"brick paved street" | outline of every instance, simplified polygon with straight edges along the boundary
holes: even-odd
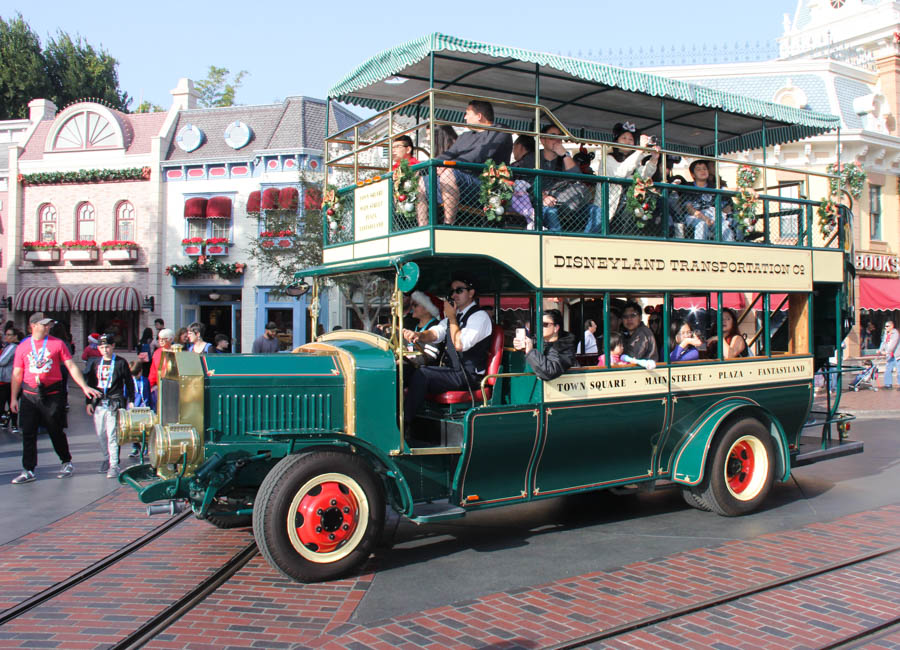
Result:
[[[840,409],[859,415],[851,434],[866,442],[867,453],[798,469],[788,483],[776,485],[765,509],[747,517],[728,519],[686,508],[675,491],[620,498],[607,493],[566,498],[476,514],[459,521],[417,528],[405,521],[385,534],[395,546],[380,548],[361,574],[326,584],[302,585],[282,579],[258,556],[201,604],[151,642],[151,648],[388,648],[543,647],[768,581],[897,543],[900,538],[900,506],[892,473],[898,461],[896,413],[900,412],[900,391],[845,393]],[[894,615],[900,607],[900,557],[893,555],[848,569],[743,599],[602,642],[591,647],[760,648],[818,647]],[[190,519],[96,579],[0,628],[0,648],[105,648],[194,586],[251,539],[249,530],[222,531]],[[63,579],[165,521],[147,517],[133,493],[86,469],[67,481],[54,480],[52,451],[42,448],[44,479],[27,486],[0,486],[10,513],[17,498],[36,505],[58,493],[63,507],[78,496],[86,504],[0,547],[1,609]],[[73,415],[73,448],[89,459],[96,443]],[[0,447],[6,473],[12,472],[18,460],[15,439]],[[872,642],[871,647],[900,647],[900,633],[895,628]]]

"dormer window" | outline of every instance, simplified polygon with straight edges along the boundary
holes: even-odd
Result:
[[[45,151],[67,152],[72,151],[89,151],[95,149],[121,148],[126,146],[126,137],[119,119],[114,112],[101,105],[89,103],[81,103],[69,107],[58,115],[45,143]]]

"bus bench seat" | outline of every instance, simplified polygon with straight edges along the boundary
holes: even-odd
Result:
[[[500,325],[494,323],[491,335],[492,339],[488,355],[486,370],[487,375],[499,373],[502,359],[504,334],[503,329]],[[467,403],[471,401],[473,393],[475,401],[482,400],[484,396],[480,388],[475,390],[471,393],[467,390],[459,390],[427,395],[426,399],[431,402],[448,405],[453,404]],[[489,400],[492,388],[497,378],[489,378],[485,387]]]

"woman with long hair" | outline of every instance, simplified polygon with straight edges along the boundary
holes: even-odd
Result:
[[[738,318],[735,311],[730,308],[722,308],[722,325],[723,359],[729,359],[748,356],[748,352],[746,342],[738,329]],[[709,338],[708,343],[708,349],[711,356],[714,356],[718,339],[714,336]]]

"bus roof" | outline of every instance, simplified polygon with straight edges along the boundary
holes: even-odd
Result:
[[[661,99],[665,100],[665,124],[666,148],[691,154],[715,155],[717,127],[719,155],[763,146],[762,125],[764,119],[766,145],[793,141],[838,129],[839,117],[790,107],[601,63],[504,46],[477,42],[435,32],[379,53],[356,68],[329,91],[330,98],[381,111],[429,89],[433,59],[434,88],[472,95],[489,95],[498,99],[532,102],[537,98],[573,132],[585,137],[610,141],[613,122],[630,120],[642,131],[660,126]],[[518,130],[534,119],[534,112],[503,106],[501,123]]]

